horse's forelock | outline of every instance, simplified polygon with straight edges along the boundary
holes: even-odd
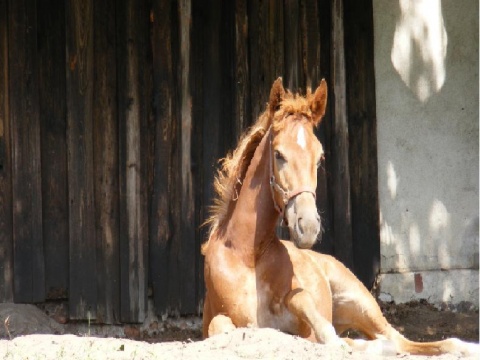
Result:
[[[302,115],[302,117],[306,118],[310,121],[312,121],[312,112],[310,106],[309,98],[311,95],[311,91],[307,91],[307,95],[308,96],[304,97],[298,94],[294,95],[290,93],[285,97],[281,103],[278,111],[274,115],[272,122],[273,129],[277,132],[283,130],[286,124],[285,120],[289,114],[295,114]]]

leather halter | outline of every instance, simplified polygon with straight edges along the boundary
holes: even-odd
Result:
[[[273,148],[272,139],[272,131],[271,126],[268,131],[269,135],[269,147],[270,157],[269,161],[270,179],[270,187],[272,195],[274,206],[277,212],[282,215],[282,219],[287,223],[287,219],[285,219],[285,210],[290,201],[299,195],[306,192],[312,194],[315,200],[316,196],[315,189],[308,187],[301,187],[297,189],[291,190],[286,189],[279,184],[276,180],[275,174],[273,168],[273,155],[272,146]],[[282,196],[283,207],[279,206],[276,200],[275,193],[276,191]]]

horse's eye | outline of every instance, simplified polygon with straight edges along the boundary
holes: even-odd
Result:
[[[274,155],[275,155],[275,159],[281,161],[286,161],[285,157],[277,150],[275,150]]]

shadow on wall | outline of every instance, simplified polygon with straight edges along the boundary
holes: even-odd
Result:
[[[382,273],[438,270],[479,269],[478,162],[478,3],[465,0],[454,4],[433,0],[399,0],[394,8],[377,0],[376,4],[377,36],[381,45],[376,45],[377,69],[377,107],[379,147],[379,173]],[[445,278],[442,285],[447,298],[451,279]],[[392,16],[384,15],[384,10]],[[474,287],[478,290],[478,280]]]
[[[446,75],[445,64],[447,50],[448,38],[443,18],[441,0],[400,0],[400,17],[396,24],[391,53],[391,62],[403,81],[407,86],[417,97],[420,101],[425,102],[433,94],[439,92],[444,84]]]

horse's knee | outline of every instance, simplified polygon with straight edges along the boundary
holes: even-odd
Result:
[[[213,318],[208,326],[208,336],[211,337],[211,336],[223,333],[228,332],[235,329],[236,328],[231,319],[231,318],[221,314],[214,316]]]
[[[328,343],[332,344],[342,342],[337,335],[333,326],[330,321],[321,314],[315,301],[309,292],[301,288],[297,288],[289,292],[285,298],[285,302],[288,309],[301,320],[308,324],[312,329],[318,342],[323,343]]]

